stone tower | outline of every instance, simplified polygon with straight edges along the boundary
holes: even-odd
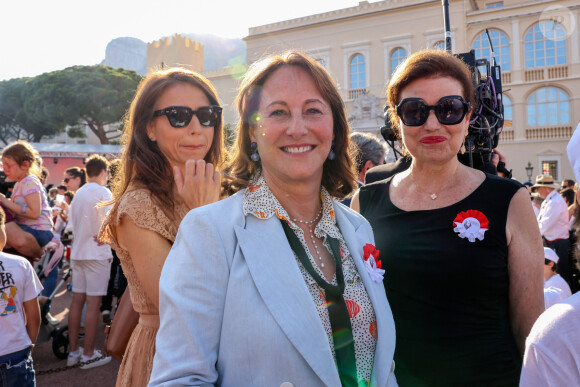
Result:
[[[148,43],[147,48],[147,72],[163,68],[172,67],[183,67],[201,73],[204,69],[204,48],[201,44],[178,34],[175,35]]]

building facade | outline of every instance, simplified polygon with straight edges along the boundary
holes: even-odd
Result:
[[[514,177],[520,181],[528,181],[527,163],[533,167],[532,175],[549,172],[557,181],[573,176],[566,154],[566,145],[580,118],[580,50],[578,25],[580,5],[577,1],[555,0],[450,0],[449,14],[453,53],[463,53],[474,49],[477,58],[491,59],[486,29],[488,29],[497,61],[502,71],[506,124],[501,135],[498,149],[508,158],[508,167],[513,169]],[[361,1],[357,6],[251,28],[246,39],[248,65],[264,55],[292,48],[303,50],[314,57],[329,70],[337,83],[348,110],[353,130],[378,133],[383,122],[382,113],[386,100],[385,87],[397,65],[409,54],[425,48],[444,48],[443,8],[440,0],[386,0],[372,3]]]
[[[486,29],[494,50],[494,56],[501,68],[506,123],[501,134],[498,148],[506,157],[516,179],[523,182],[542,173],[550,173],[557,181],[574,176],[566,154],[566,145],[580,119],[580,3],[575,0],[451,0],[449,9],[452,50],[455,54],[474,50],[477,58],[492,59]],[[265,55],[289,49],[297,49],[307,52],[327,68],[337,83],[348,110],[348,116],[353,130],[378,134],[382,125],[386,86],[394,70],[409,54],[425,48],[444,49],[443,9],[440,0],[386,0],[375,2],[362,1],[356,6],[250,28],[246,41],[248,65]],[[204,46],[178,35],[148,44],[148,68],[179,65],[198,71],[203,71]],[[236,126],[237,116],[234,100],[245,67],[241,65],[203,72],[217,89],[224,109],[224,122],[231,127]],[[60,143],[94,143],[96,138],[88,129],[86,139],[69,139],[65,134],[54,140]]]

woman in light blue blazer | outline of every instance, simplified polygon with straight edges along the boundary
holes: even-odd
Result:
[[[348,138],[349,132],[344,105],[335,85],[324,68],[306,55],[291,50],[281,55],[268,57],[252,65],[242,82],[237,101],[240,119],[233,157],[227,169],[225,182],[233,195],[223,201],[195,209],[184,218],[161,275],[159,300],[161,320],[150,386],[189,385],[259,386],[396,386],[393,358],[395,343],[394,323],[382,282],[384,272],[380,267],[380,253],[375,249],[372,231],[365,219],[331,198],[348,195],[356,186],[356,176]]]

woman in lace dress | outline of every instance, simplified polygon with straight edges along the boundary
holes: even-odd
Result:
[[[159,280],[162,267],[174,241],[181,220],[189,210],[219,200],[220,176],[218,169],[224,157],[222,115],[216,90],[202,75],[182,69],[168,69],[151,73],[141,82],[127,117],[124,136],[125,149],[117,178],[113,185],[113,206],[101,230],[100,239],[109,244],[116,250],[127,278],[133,307],[140,315],[140,320],[129,341],[117,379],[117,386],[144,386],[148,383],[155,351],[155,338],[159,325]]]

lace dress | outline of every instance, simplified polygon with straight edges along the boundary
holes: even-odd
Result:
[[[159,313],[158,309],[147,296],[145,291],[137,275],[129,252],[120,247],[117,241],[116,225],[118,226],[123,215],[128,216],[138,226],[145,229],[154,231],[172,243],[174,242],[180,222],[189,210],[182,201],[176,201],[175,206],[176,221],[170,220],[162,209],[152,201],[149,190],[143,189],[135,189],[125,193],[112,208],[107,217],[100,232],[99,238],[110,245],[116,252],[120,260],[130,288],[131,299],[134,308],[140,315],[140,320],[129,341],[119,372],[116,385],[138,387],[147,385],[151,374],[155,349],[155,339],[159,326]]]

